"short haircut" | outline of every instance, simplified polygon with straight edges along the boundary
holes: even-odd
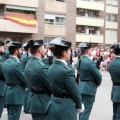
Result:
[[[86,53],[86,51],[90,49],[91,48],[81,48],[81,53],[82,55]]]
[[[114,53],[117,55],[119,55],[120,53],[120,49],[114,49]]]
[[[20,49],[21,48],[11,46],[10,45],[8,49],[11,56],[12,55],[13,55],[16,50]]]
[[[69,48],[70,47],[58,46],[60,45],[55,45],[55,48],[53,52],[54,56],[55,56],[59,59],[63,57],[63,51],[67,51]]]
[[[36,54],[38,49],[41,45],[37,46],[35,46],[30,48],[31,55],[32,53],[33,55]]]

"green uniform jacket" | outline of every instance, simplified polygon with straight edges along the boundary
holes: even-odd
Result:
[[[4,96],[5,86],[5,80],[2,70],[2,66],[4,62],[4,59],[1,55],[0,58],[1,56],[0,61],[0,96]]]
[[[75,70],[70,62],[71,61],[67,61],[67,66],[70,68],[75,72]]]
[[[6,61],[10,56],[10,54],[8,48],[7,49],[6,47],[4,57]]]
[[[110,73],[111,77],[113,83],[119,84],[118,86],[113,85],[111,93],[111,98],[112,102],[120,102],[120,61],[120,57],[115,57],[115,59],[114,60],[110,62],[108,69],[109,73]]]
[[[73,71],[66,65],[63,62],[59,61],[56,60],[54,64],[50,66],[48,74],[48,78],[49,78],[51,84],[51,88],[54,95],[54,91],[56,93],[67,94],[71,97],[67,98],[52,97],[49,103],[49,107],[48,114],[47,116],[48,120],[77,120],[76,113],[76,108],[81,109],[81,95],[79,89],[79,87],[75,80],[75,75]]]
[[[46,66],[50,67],[48,60],[48,58],[43,58],[41,59],[42,61]]]
[[[24,66],[24,68],[26,64],[30,59],[31,57],[29,53],[25,53],[20,60],[21,62]]]
[[[2,69],[3,71],[3,73],[5,77],[6,84],[14,84],[19,85],[17,86],[7,86],[5,92],[5,98],[4,103],[7,104],[19,105],[23,104],[24,100],[24,87],[27,86],[27,83],[24,72],[24,68],[21,62],[16,59],[15,57],[11,56],[4,62]],[[20,85],[18,84],[22,84],[24,86],[19,86]]]
[[[80,70],[80,86],[79,84],[81,94],[83,94],[95,96],[97,90],[97,86],[100,86],[102,80],[102,76],[97,67],[96,68],[96,64],[87,56],[83,55],[81,59]],[[77,62],[76,68],[78,69],[79,62],[78,64]],[[87,81],[89,82],[86,82]]]
[[[46,112],[48,103],[51,95],[51,91],[49,83],[48,74],[48,68],[40,59],[35,57],[31,57],[31,58],[26,65],[25,70],[25,74],[27,78],[29,85],[30,89],[32,89],[36,91],[48,91],[48,93],[44,94],[40,94],[32,93],[30,97],[29,96],[28,109],[29,109],[28,112],[30,113],[34,113],[45,114]]]

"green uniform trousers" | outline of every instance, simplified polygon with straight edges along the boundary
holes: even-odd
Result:
[[[120,103],[113,102],[113,120],[120,120]]]
[[[38,114],[34,113],[33,115],[32,113],[32,120],[45,120],[45,115],[43,114]]]
[[[85,95],[86,94],[81,94],[82,98],[82,102],[84,105],[85,109],[80,115],[80,120],[89,120],[89,118],[93,105],[95,101],[95,96]]]
[[[3,99],[5,97],[1,96],[0,97],[0,118],[1,118],[4,106]]]
[[[19,120],[20,118],[21,111],[22,107],[22,105],[7,105],[8,116],[8,120]]]

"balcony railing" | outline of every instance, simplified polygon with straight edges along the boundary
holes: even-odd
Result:
[[[0,4],[14,5],[18,6],[22,6],[33,7],[37,8],[38,6],[38,0],[18,0],[20,1],[16,0],[0,0]],[[33,3],[34,3],[34,4],[33,5]]]
[[[53,36],[66,36],[66,27],[62,25],[54,25],[46,24],[45,27],[45,35],[48,36],[46,35]]]
[[[80,16],[78,17],[77,15],[76,20],[76,24],[79,25],[93,26],[99,27],[103,27],[104,25],[104,19],[103,18],[95,17],[90,17]]]
[[[103,43],[103,35],[101,34],[97,35],[97,34],[88,35],[90,34],[81,33],[77,34],[79,33],[76,33],[76,42],[85,42],[98,43]]]

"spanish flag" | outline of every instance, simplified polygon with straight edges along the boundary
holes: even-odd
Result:
[[[15,17],[5,17],[5,19],[10,20],[19,24],[27,26],[36,27],[37,25],[37,21],[35,20],[30,20],[22,19]]]

